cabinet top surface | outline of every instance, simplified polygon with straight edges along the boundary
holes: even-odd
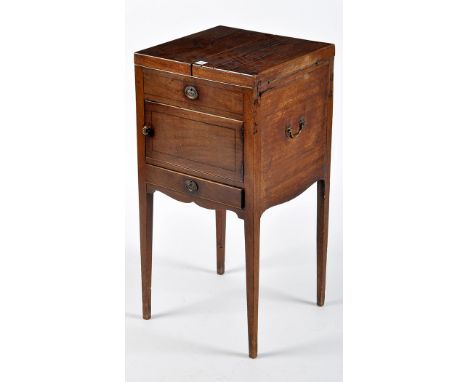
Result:
[[[151,60],[163,60],[169,62],[174,62],[175,67],[180,67],[196,65],[211,69],[232,72],[242,75],[255,76],[271,68],[285,63],[296,58],[321,51],[328,51],[328,55],[334,55],[334,44],[312,41],[227,27],[228,26],[217,26],[212,28],[146,49],[136,52],[135,57],[142,57]]]

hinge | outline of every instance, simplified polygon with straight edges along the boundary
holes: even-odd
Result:
[[[241,127],[240,130],[240,135],[242,142],[244,139],[244,127]]]

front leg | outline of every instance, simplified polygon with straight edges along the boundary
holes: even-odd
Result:
[[[246,271],[247,307],[248,319],[249,354],[249,358],[256,358],[257,354],[258,315],[259,285],[259,262],[260,216],[254,213],[244,219],[245,241]]]
[[[152,256],[153,222],[153,193],[148,193],[146,189],[146,184],[140,184],[139,197],[140,227],[140,241],[141,263],[142,293],[143,318],[147,320],[151,318],[151,294],[152,272]]]

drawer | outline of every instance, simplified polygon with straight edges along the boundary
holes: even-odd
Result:
[[[235,86],[220,83],[212,81],[155,70],[149,69],[143,69],[143,82],[145,97],[147,99],[167,104],[223,116],[243,120],[243,94],[241,89]]]
[[[153,166],[146,165],[147,169],[146,173],[148,183],[154,185],[157,189],[167,190],[188,196],[193,200],[201,199],[222,204],[240,209],[243,208],[243,189],[227,185],[214,182],[208,180],[169,170]]]
[[[145,101],[145,127],[147,131],[145,150],[146,162],[152,164],[193,175],[225,183],[242,182],[243,178],[243,123],[237,120],[230,119],[162,104]]]

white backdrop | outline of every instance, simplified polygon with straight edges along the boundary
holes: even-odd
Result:
[[[308,224],[303,230],[313,230],[314,190],[290,203],[267,212],[263,220],[259,359],[248,360],[243,269],[242,235],[239,221],[229,216],[227,273],[220,278],[214,274],[213,222],[211,214],[158,196],[154,310],[159,319],[144,323],[140,318],[136,234],[137,230],[134,162],[132,51],[180,35],[220,23],[331,41],[337,42],[335,116],[331,238],[339,244],[339,157],[341,153],[341,39],[333,28],[340,5],[292,2],[280,7],[264,2],[238,3],[230,7],[218,2],[154,5],[152,10],[134,1],[126,12],[122,1],[25,1],[0,3],[0,38],[6,55],[0,71],[0,170],[2,182],[0,205],[0,381],[124,381],[124,203],[127,216],[127,381],[234,380],[339,380],[341,364],[340,252],[335,243],[330,249],[329,305],[322,309],[315,308],[313,238],[293,248],[273,236],[279,229]],[[468,79],[466,4],[455,0],[440,2],[354,0],[345,4],[345,72],[347,97],[343,106],[346,123],[344,217],[345,318],[344,381],[467,381],[466,348],[468,341],[466,216],[468,208],[466,88]],[[187,236],[181,241],[169,231],[177,223]],[[196,217],[200,227],[194,234],[185,223]],[[123,172],[127,177],[127,198],[124,202]],[[196,244],[194,256],[183,255]],[[128,22],[126,53],[124,21]]]
[[[237,381],[251,376],[260,381],[282,381],[296,373],[293,381],[340,381],[342,372],[342,130],[341,99],[342,35],[341,1],[288,1],[286,8],[283,3],[242,1],[222,4],[218,1],[188,2],[158,2],[140,0],[127,2],[126,19],[126,127],[125,132],[126,162],[126,265],[127,381],[155,380],[184,381]],[[144,322],[140,317],[141,306],[139,253],[137,180],[133,60],[132,52],[221,24],[246,29],[332,43],[336,44],[331,193],[326,307],[318,308],[315,304],[315,263],[316,189],[315,185],[294,200],[266,211],[262,217],[261,227],[259,335],[259,357],[254,361],[248,359],[244,261],[243,222],[234,214],[228,212],[226,239],[226,272],[224,276],[215,275],[215,227],[214,212],[189,204],[179,203],[160,193],[155,194],[153,273],[153,320]]]

